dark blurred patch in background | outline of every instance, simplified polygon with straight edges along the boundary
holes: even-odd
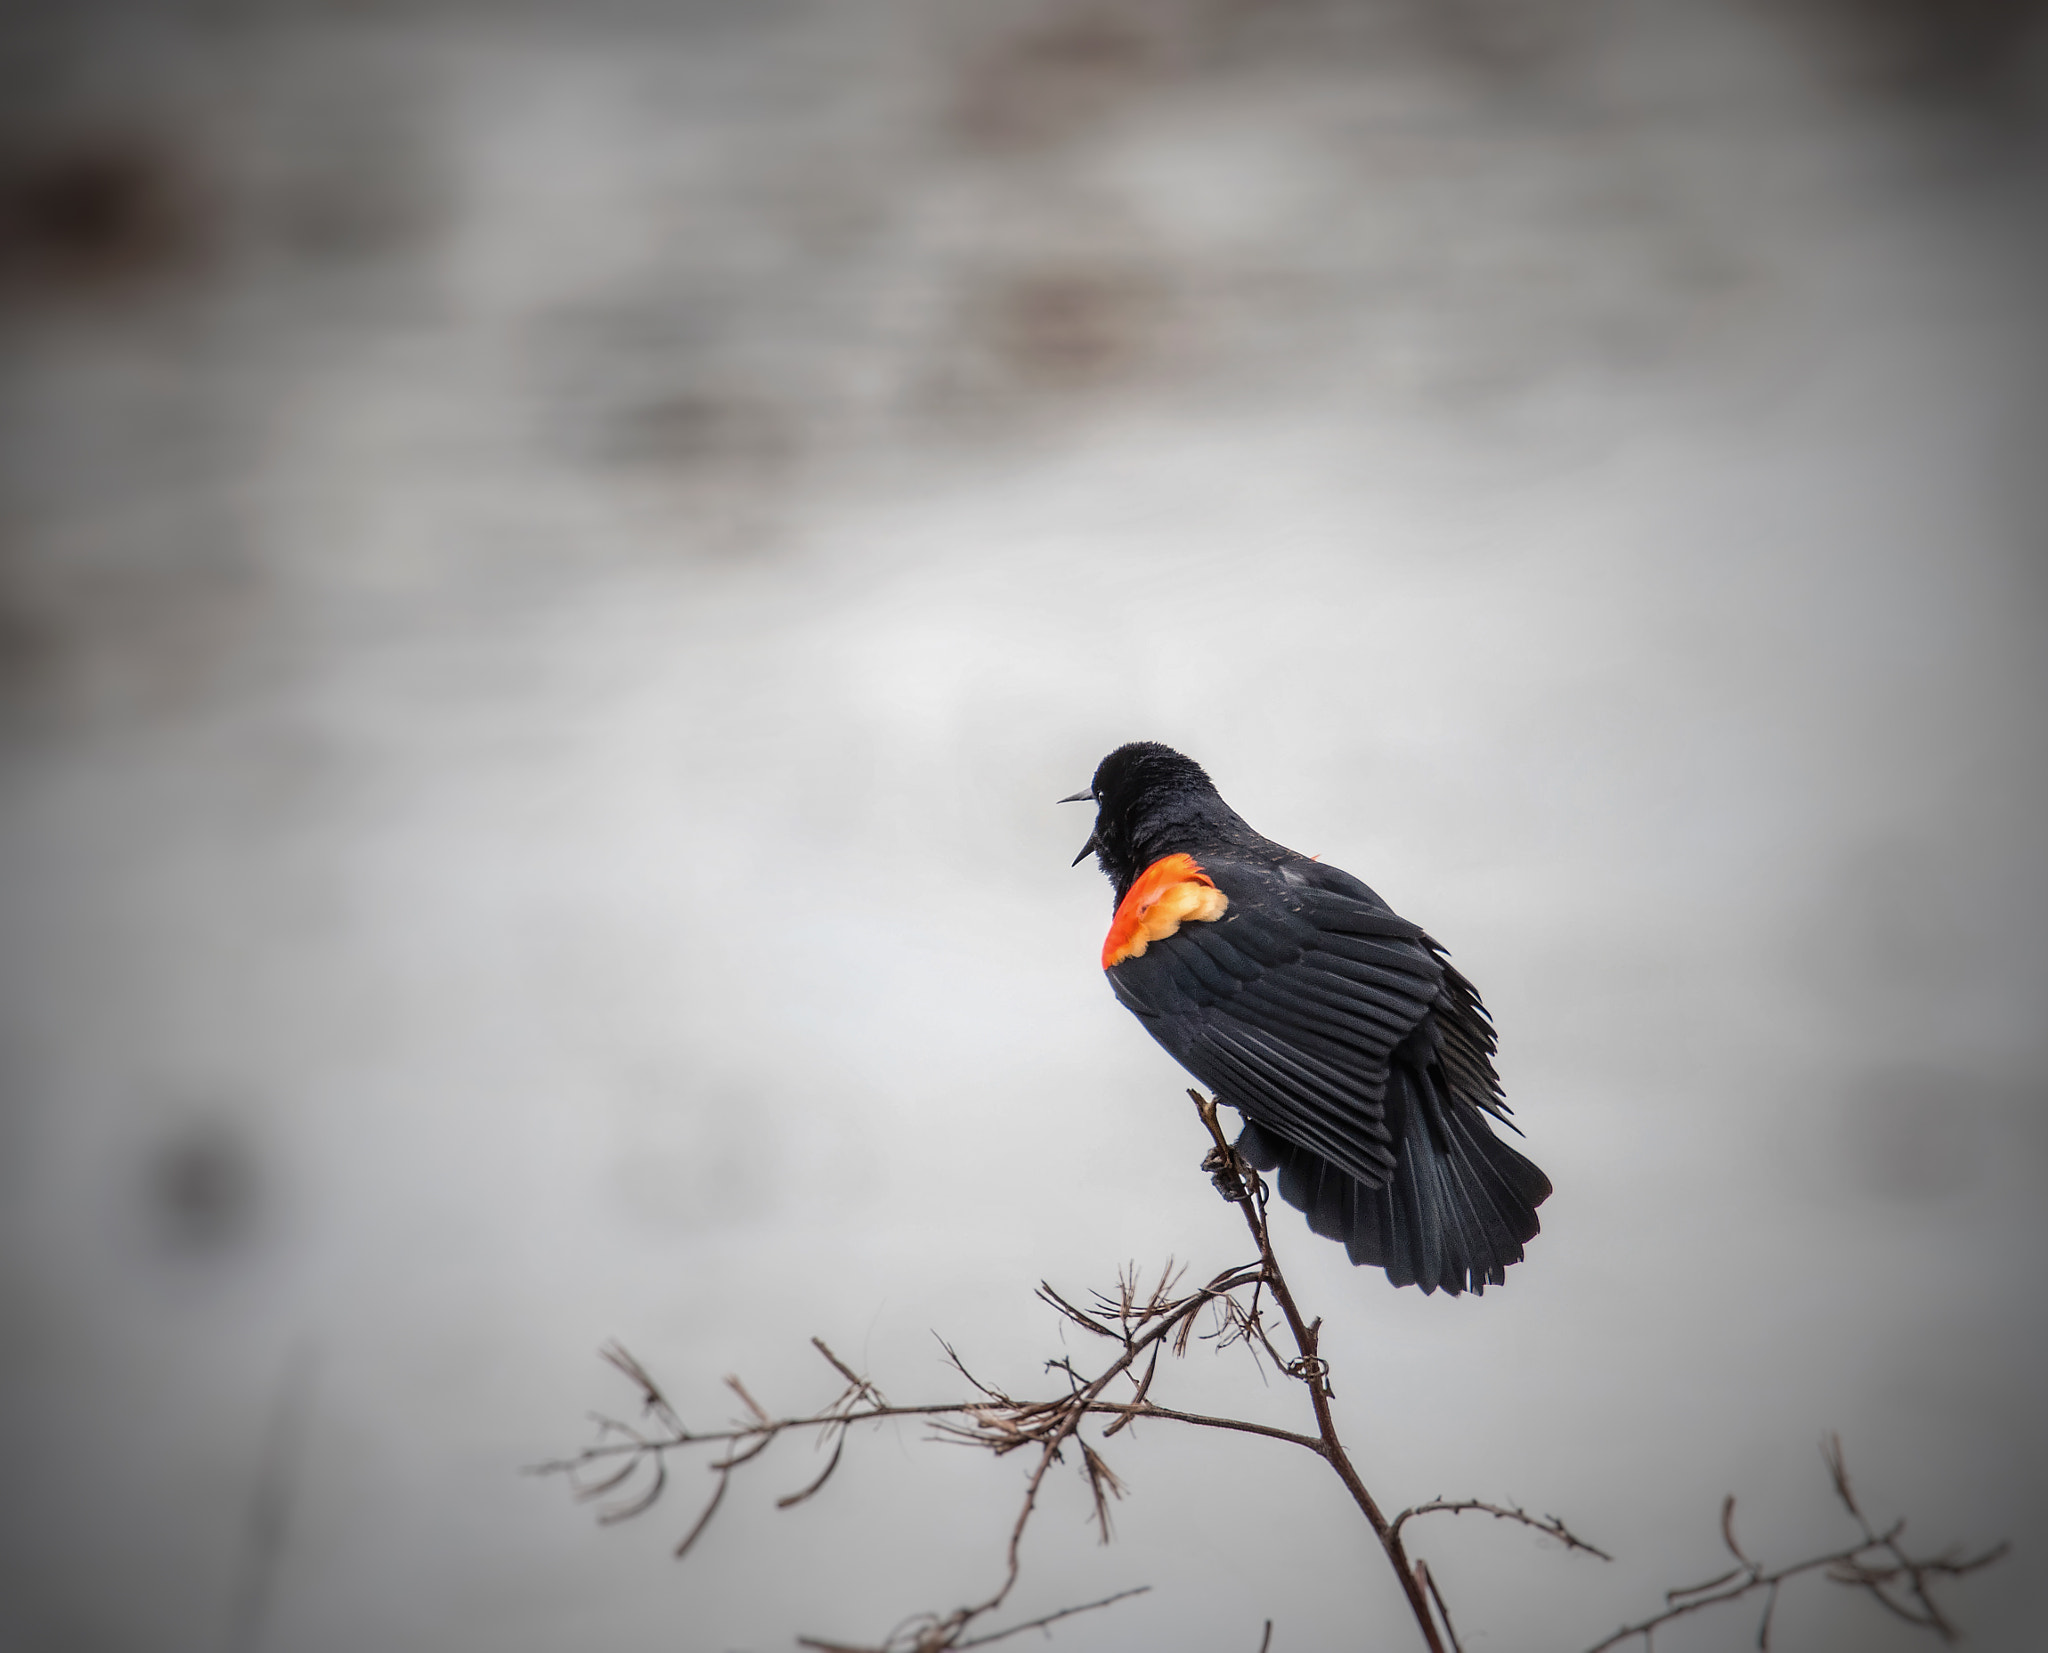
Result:
[[[190,273],[203,254],[207,228],[196,182],[181,172],[168,146],[143,136],[105,134],[9,157],[0,182],[0,252],[12,281],[46,298],[85,297]]]
[[[170,1249],[196,1255],[226,1250],[245,1239],[258,1213],[258,1176],[252,1152],[242,1133],[224,1121],[203,1119],[170,1132],[151,1155],[147,1188],[161,1238]]]
[[[1601,1577],[1502,1546],[1451,1551],[1459,1619],[1533,1645],[1578,1646],[1712,1560],[1711,1513],[1732,1484],[1776,1551],[1834,1541],[1810,1442],[1840,1428],[1875,1500],[1961,1542],[2019,1541],[1958,1609],[1986,1649],[2027,1648],[2042,1617],[2041,1265],[2048,1263],[2041,640],[2048,566],[2048,6],[2015,0],[862,0],[564,6],[13,4],[0,13],[0,1327],[0,1647],[756,1646],[801,1630],[861,1637],[984,1576],[1001,1487],[888,1450],[846,1502],[732,1520],[678,1573],[661,1532],[600,1534],[513,1474],[613,1396],[589,1351],[618,1335],[695,1404],[820,1332],[908,1393],[931,1378],[929,1330],[1025,1372],[1043,1356],[1027,1286],[1234,1245],[1190,1166],[1175,1074],[1125,1026],[1089,968],[1103,900],[1054,808],[1112,743],[1149,734],[1194,750],[1251,818],[1366,875],[1453,944],[1502,1020],[1508,1086],[1559,1193],[1528,1264],[1475,1312],[1392,1294],[1300,1244],[1389,1495],[1524,1496],[1626,1553]],[[1343,1646],[1396,1615],[1331,1522],[1224,1523],[1204,1490],[1270,1474],[1274,1509],[1312,1507],[1279,1466],[1136,1455],[1118,1549],[1034,1552],[1031,1612],[1151,1581],[1146,1598],[1060,1630],[1067,1646],[1215,1648]],[[1857,1604],[1786,1601],[1783,1646],[1887,1648]],[[278,1377],[317,1344],[319,1391]]]

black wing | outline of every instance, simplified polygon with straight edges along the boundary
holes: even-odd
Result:
[[[1371,1188],[1387,1185],[1399,1151],[1386,1120],[1389,1065],[1397,1048],[1423,1027],[1462,1091],[1471,1083],[1480,1106],[1498,1106],[1490,1064],[1491,1032],[1470,986],[1446,965],[1421,928],[1395,915],[1363,884],[1338,870],[1310,862],[1282,868],[1203,863],[1231,904],[1218,921],[1192,922],[1106,972],[1118,997],[1187,1070],[1255,1122],[1327,1160]]]

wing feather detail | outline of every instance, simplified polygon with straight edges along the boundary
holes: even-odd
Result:
[[[1395,1166],[1386,1117],[1389,1066],[1397,1049],[1427,1027],[1444,994],[1447,968],[1421,929],[1389,912],[1355,879],[1327,889],[1316,881],[1342,876],[1319,866],[1306,875],[1204,862],[1229,905],[1216,921],[1184,926],[1108,969],[1116,993],[1176,1059],[1246,1115],[1320,1155],[1371,1189],[1386,1186]],[[1472,1035],[1461,1027],[1454,1042],[1460,1092],[1471,1082]]]
[[[1258,1088],[1282,1130],[1369,1184],[1384,1184],[1395,1165],[1389,1132],[1382,1118],[1366,1116],[1349,1106],[1340,1078],[1297,1049],[1252,1029],[1236,1028],[1215,1042],[1223,1063]],[[1213,1087],[1231,1097],[1243,1093],[1243,1087],[1223,1083]]]

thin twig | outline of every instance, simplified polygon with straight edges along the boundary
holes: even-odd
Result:
[[[822,1356],[856,1389],[865,1392],[871,1388],[869,1382],[851,1369],[827,1346],[821,1338],[814,1335],[810,1341]]]
[[[1155,1344],[1143,1378],[1137,1386],[1130,1412],[1110,1424],[1103,1434],[1106,1439],[1125,1429],[1144,1405],[1158,1367],[1160,1352],[1160,1346]]]
[[[1404,1523],[1417,1517],[1430,1514],[1486,1513],[1497,1519],[1521,1524],[1561,1542],[1569,1550],[1579,1550],[1611,1562],[1614,1558],[1607,1552],[1576,1536],[1554,1515],[1538,1518],[1515,1506],[1503,1506],[1480,1500],[1436,1500],[1401,1511],[1390,1524],[1397,1535]]]
[[[720,1506],[730,1483],[730,1474],[720,1474],[714,1492],[695,1523],[676,1547],[674,1554],[677,1559],[686,1556],[707,1527]]]
[[[1149,1592],[1152,1586],[1146,1585],[1126,1589],[1094,1602],[1062,1609],[1035,1619],[1023,1622],[1000,1631],[956,1642],[953,1646],[963,1649],[992,1644],[1027,1630],[1042,1628],[1063,1619],[1109,1606],[1117,1602]]]
[[[1462,1653],[1462,1649],[1449,1613],[1447,1605],[1426,1562],[1418,1558],[1414,1563],[1415,1569],[1431,1598],[1451,1646],[1451,1653]]]
[[[1777,1568],[1769,1568],[1745,1554],[1734,1532],[1734,1495],[1723,1500],[1720,1525],[1723,1545],[1740,1565],[1702,1583],[1667,1591],[1665,1610],[1619,1629],[1587,1651],[1599,1653],[1638,1637],[1649,1650],[1656,1629],[1683,1616],[1765,1592],[1765,1604],[1758,1630],[1757,1647],[1767,1650],[1781,1587],[1787,1581],[1816,1571],[1844,1587],[1861,1590],[1892,1614],[1952,1642],[1961,1634],[1933,1597],[1931,1586],[1936,1579],[1959,1577],[1991,1565],[2008,1552],[2005,1542],[1969,1558],[1950,1553],[1926,1558],[1912,1556],[1899,1544],[1903,1520],[1880,1532],[1865,1518],[1851,1487],[1838,1436],[1830,1435],[1821,1448],[1835,1491],[1862,1534],[1858,1543]],[[1887,1592],[1902,1588],[1910,1598],[1904,1601]]]
[[[799,1492],[782,1497],[775,1502],[778,1509],[788,1509],[805,1502],[819,1491],[831,1477],[840,1462],[845,1440],[845,1433],[843,1429],[837,1432],[830,1457],[824,1469],[813,1482]]]

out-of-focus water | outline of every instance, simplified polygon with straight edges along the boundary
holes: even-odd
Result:
[[[1243,1237],[1204,1181],[1180,1078],[1097,979],[1106,888],[1068,863],[1087,823],[1053,806],[1120,740],[1159,737],[1199,757],[1255,825],[1362,875],[1450,945],[1497,1015],[1508,1091],[1557,1192],[1506,1290],[1454,1303],[1396,1291],[1282,1218],[1290,1270],[1327,1327],[1343,1421],[1384,1503],[1469,1494],[1554,1510],[1621,1557],[1611,1568],[1491,1524],[1422,1534],[1470,1648],[1576,1648],[1718,1567],[1719,1498],[1773,1560],[1845,1541],[1815,1448],[1838,1429],[1871,1508],[1928,1545],[2015,1540],[2015,1558],[1950,1595],[1979,1648],[2039,1645],[2047,1162],[2044,932],[2041,51],[2028,8],[1198,4],[869,4],[745,9],[51,8],[5,21],[0,233],[0,973],[0,1644],[26,1649],[769,1648],[805,1631],[858,1639],[992,1588],[1022,1471],[888,1431],[858,1438],[826,1494],[777,1514],[815,1465],[785,1445],[681,1566],[667,1558],[709,1482],[612,1531],[518,1467],[583,1442],[586,1412],[631,1403],[594,1350],[621,1337],[694,1420],[724,1418],[729,1370],[774,1407],[826,1399],[817,1332],[905,1402],[951,1394],[932,1331],[1014,1386],[1063,1346],[1032,1285],[1108,1286],[1125,1259],[1229,1263]],[[1152,1594],[1057,1629],[1068,1648],[1280,1649],[1408,1645],[1390,1580],[1332,1481],[1258,1443],[1151,1432],[1110,1443],[1129,1490],[1113,1548],[1092,1545],[1079,1478],[1059,1481],[1028,1544],[1021,1616],[1146,1582]],[[1776,1647],[1916,1646],[1871,1605],[1810,1580],[1779,1606]],[[1174,1393],[1281,1417],[1294,1399],[1201,1352]],[[1693,1620],[1659,1647],[1746,1645],[1749,1619]],[[251,1532],[288,1506],[274,1563]]]

